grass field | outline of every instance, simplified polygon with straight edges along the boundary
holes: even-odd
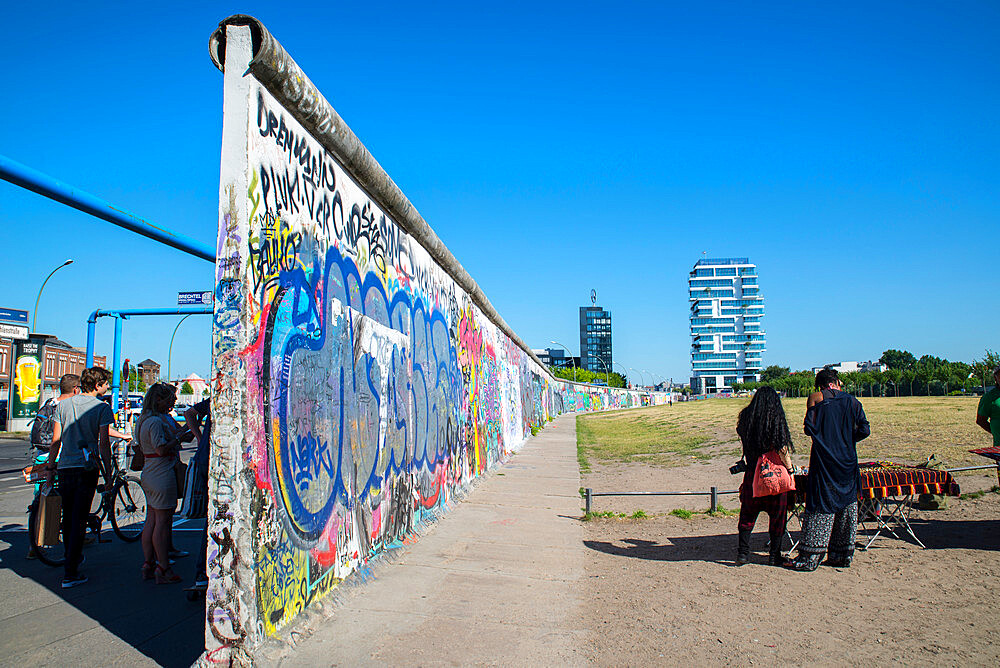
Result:
[[[677,466],[699,459],[708,460],[718,456],[739,456],[740,445],[734,429],[738,413],[748,403],[749,399],[712,399],[657,407],[581,415],[577,419],[578,449],[582,472],[588,470],[590,460],[643,462],[659,466]],[[962,397],[909,397],[905,398],[867,398],[862,401],[872,429],[872,435],[857,445],[860,460],[888,460],[903,463],[918,463],[934,452],[949,466],[985,464],[989,461],[966,451],[992,444],[992,439],[974,423],[978,399]],[[806,404],[803,398],[783,400],[797,454],[796,461],[807,457],[810,444],[801,427]]]

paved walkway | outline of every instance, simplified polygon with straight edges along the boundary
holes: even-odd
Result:
[[[63,571],[24,557],[28,551],[25,510],[33,491],[16,473],[0,476],[0,657],[0,666],[80,665],[84,666],[139,665],[190,666],[204,649],[204,602],[187,602],[180,585],[158,585],[140,580],[141,548],[140,543],[123,543],[107,525],[104,535],[110,542],[85,546],[83,570],[91,580],[85,585],[65,590],[60,587]],[[196,556],[204,520],[179,523],[174,535],[175,544]],[[178,560],[175,568],[189,584],[193,576],[195,556]],[[8,467],[23,466],[24,462],[16,461]],[[26,452],[26,443],[19,452]]]
[[[505,465],[486,478],[398,560],[375,569],[376,579],[343,594],[331,617],[317,624],[314,634],[277,655],[263,657],[265,662],[284,666],[357,665],[486,665],[578,665],[587,663],[582,651],[585,631],[573,627],[580,601],[584,559],[582,539],[580,484],[576,448],[575,415],[565,415],[550,423]]]

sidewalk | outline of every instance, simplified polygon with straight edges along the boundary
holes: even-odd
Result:
[[[103,536],[111,542],[84,546],[85,564],[82,569],[90,579],[85,585],[70,589],[60,589],[63,570],[24,558],[28,551],[25,508],[31,497],[31,487],[21,481],[19,485],[10,484],[0,495],[0,509],[4,514],[0,528],[0,641],[0,665],[163,666],[188,666],[198,658],[204,647],[204,601],[187,602],[181,585],[158,585],[140,580],[139,566],[143,560],[140,543],[122,543],[107,524]],[[178,523],[174,533],[175,544],[193,555],[179,560],[174,568],[191,583],[203,520]]]
[[[586,663],[582,648],[585,630],[573,627],[581,597],[584,559],[583,530],[577,518],[582,515],[574,414],[558,418],[524,445],[522,450],[484,480],[399,559],[374,569],[375,579],[343,593],[330,618],[317,622],[314,633],[294,647],[284,647],[278,655],[262,657],[263,662],[285,666],[356,665],[581,665]]]

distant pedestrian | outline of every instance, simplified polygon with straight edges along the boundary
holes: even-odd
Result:
[[[191,498],[189,518],[207,516],[209,447],[212,421],[210,407],[210,399],[206,399],[188,408],[184,415],[187,426],[191,430],[198,442],[196,453],[189,463],[193,472],[190,477],[191,483],[189,493]],[[200,538],[200,547],[194,583],[195,586],[207,586],[207,553],[208,527],[206,522],[205,529]]]
[[[757,390],[750,402],[739,414],[737,425],[737,433],[741,439],[746,470],[739,494],[741,505],[738,523],[738,549],[735,565],[740,566],[748,563],[750,554],[750,537],[760,512],[765,512],[769,515],[770,565],[782,565],[781,547],[787,519],[788,493],[784,493],[755,497],[753,488],[754,478],[763,457],[769,453],[775,453],[790,473],[795,471],[790,456],[794,448],[780,398],[773,388],[765,386]]]
[[[985,430],[992,434],[994,447],[1000,447],[1000,365],[993,371],[995,385],[989,392],[985,392],[978,405],[976,423]]]
[[[805,507],[798,557],[786,565],[798,571],[815,571],[824,553],[828,556],[826,565],[837,567],[850,567],[855,547],[858,515],[858,496],[860,489],[860,474],[857,456],[856,443],[870,435],[870,426],[861,404],[855,397],[842,391],[837,371],[826,367],[817,374],[815,383],[818,390],[809,396],[803,430],[812,440]]]
[[[50,450],[48,480],[58,471],[58,486],[63,508],[62,529],[65,552],[64,576],[61,587],[68,588],[86,583],[89,579],[78,570],[82,560],[82,550],[88,516],[98,480],[99,461],[110,462],[109,430],[114,420],[110,406],[98,398],[104,394],[110,386],[111,374],[107,370],[95,367],[84,370],[80,379],[81,394],[69,396],[58,402],[54,416],[52,443]]]
[[[182,579],[170,568],[171,536],[172,521],[178,498],[177,475],[175,470],[180,446],[178,425],[169,414],[176,401],[176,390],[171,384],[159,382],[150,387],[144,398],[142,410],[135,424],[136,439],[145,459],[140,478],[146,496],[147,514],[141,538],[144,558],[141,570],[143,579],[155,579],[158,584],[178,583]]]

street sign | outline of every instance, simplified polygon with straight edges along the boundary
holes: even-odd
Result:
[[[5,308],[0,308],[0,322],[10,322],[28,324],[28,312],[20,310]]]
[[[177,304],[180,305],[213,305],[213,293],[210,291],[205,291],[203,292],[179,292]]]
[[[16,340],[23,340],[28,338],[29,330],[28,325],[22,325],[0,322],[0,337]]]

